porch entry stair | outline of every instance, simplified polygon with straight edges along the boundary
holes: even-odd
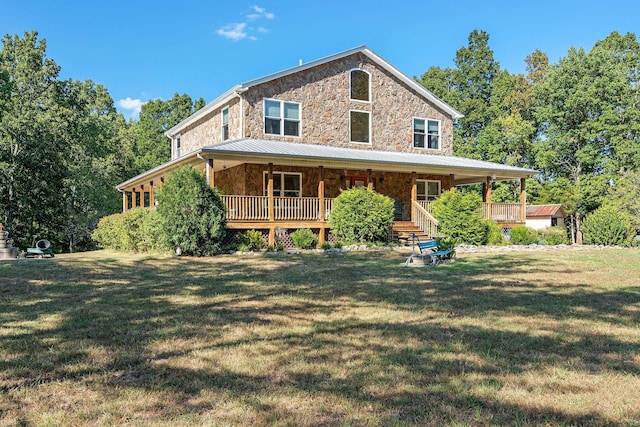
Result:
[[[419,240],[424,241],[429,240],[433,237],[428,235],[411,221],[395,221],[392,226],[391,240],[398,241],[401,245],[406,246],[412,245],[412,238],[411,236],[413,232]]]

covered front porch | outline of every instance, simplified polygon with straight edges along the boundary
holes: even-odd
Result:
[[[163,185],[166,174],[176,167],[187,164],[201,170],[211,186],[219,190],[226,207],[227,227],[232,230],[260,229],[268,231],[269,245],[276,244],[276,230],[307,228],[317,231],[320,243],[327,238],[330,227],[328,220],[334,200],[342,190],[355,186],[366,186],[393,199],[395,203],[395,217],[397,221],[410,221],[426,235],[437,236],[437,221],[431,214],[430,204],[442,193],[461,185],[481,183],[483,187],[483,216],[506,226],[524,224],[526,208],[525,177],[535,172],[491,163],[450,157],[407,153],[390,153],[359,149],[351,149],[269,141],[239,140],[204,148],[139,176],[118,186],[123,195],[123,210],[155,205],[155,192]],[[501,180],[515,180],[520,182],[520,203],[493,203],[491,199],[492,183]]]

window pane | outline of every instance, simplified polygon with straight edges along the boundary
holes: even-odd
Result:
[[[430,196],[437,197],[439,194],[439,184],[438,182],[430,181],[432,182],[428,182],[428,196]]]
[[[426,186],[424,181],[418,181],[416,182],[417,188],[417,192],[418,196],[422,195],[422,196],[426,195]]]
[[[369,101],[369,74],[363,71],[359,70],[355,70],[351,72],[351,99],[366,101]]]
[[[284,106],[284,118],[289,119],[299,120],[299,104],[289,103],[285,103]]]
[[[222,120],[223,124],[227,124],[229,119],[229,112],[228,108],[225,108],[222,112]]]
[[[418,132],[425,133],[425,120],[419,119],[414,119],[414,132]]]
[[[351,129],[351,141],[356,142],[360,142],[369,143],[369,113],[364,112],[350,111]]]
[[[425,148],[425,135],[423,134],[415,133],[414,136],[414,147],[419,148]]]
[[[291,121],[285,120],[284,123],[284,135],[291,136],[299,136],[299,122],[295,121]]]
[[[223,140],[225,140],[225,141],[229,139],[229,128],[228,124],[225,124],[223,127]]]
[[[265,133],[269,134],[273,134],[280,135],[280,121],[279,119],[275,119],[265,118]]]
[[[271,117],[275,117],[279,118],[281,117],[280,108],[280,103],[281,102],[277,101],[266,100],[265,103],[265,116]]]
[[[285,174],[284,179],[284,185],[286,190],[289,191],[299,191],[300,189],[300,176],[298,175],[289,174]]]
[[[439,129],[439,123],[436,121],[431,121],[431,119],[428,123],[429,131],[430,134],[433,133],[437,134]]]
[[[433,149],[439,149],[439,137],[434,135],[429,135],[428,140],[428,148]]]

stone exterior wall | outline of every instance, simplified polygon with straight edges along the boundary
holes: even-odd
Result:
[[[343,147],[435,154],[452,155],[453,129],[453,120],[446,114],[385,70],[379,67],[363,54],[356,54],[311,69],[264,83],[250,88],[244,95],[247,101],[245,109],[245,137],[285,140],[291,142],[304,142]],[[301,103],[301,137],[286,137],[264,134],[263,114],[264,98],[268,98]],[[413,149],[413,117],[439,120],[441,125],[441,150]],[[349,120],[350,109],[371,112],[371,144],[350,143]],[[371,85],[370,94],[371,102],[350,101],[350,73],[351,69],[362,69],[370,73]]]
[[[263,196],[264,174],[268,169],[268,165],[258,164],[245,164],[216,173],[215,178],[216,187],[225,194],[234,195]],[[410,216],[412,175],[408,173],[385,172],[373,170],[372,177],[375,181],[375,187],[376,191],[402,203],[403,209],[403,218],[408,220]],[[366,171],[359,170],[323,169],[323,176],[325,187],[325,198],[335,198],[340,194],[340,190],[347,188],[345,176],[366,176]],[[274,172],[294,172],[302,174],[302,197],[318,197],[319,168],[300,168],[274,165]],[[453,187],[453,181],[450,175],[438,175],[416,174],[416,180],[436,180],[441,181],[441,191],[445,191]]]
[[[227,104],[211,112],[186,128],[182,130],[180,134],[181,148],[181,155],[189,154],[201,147],[211,145],[222,142],[222,111],[225,107],[229,106],[229,139],[241,138],[240,126],[241,118],[240,100],[236,97]],[[174,137],[172,143],[172,158],[175,158],[176,148],[176,138]]]

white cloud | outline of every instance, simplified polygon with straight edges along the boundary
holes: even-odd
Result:
[[[215,31],[217,34],[234,41],[238,41],[243,39],[247,37],[247,34],[245,30],[247,23],[234,23],[225,26]]]
[[[251,7],[252,12],[245,15],[246,22],[234,23],[226,25],[216,30],[216,34],[217,34],[230,40],[235,41],[246,39],[254,41],[258,39],[253,33],[265,33],[269,32],[269,29],[262,26],[258,27],[248,27],[247,22],[252,22],[263,19],[271,20],[275,18],[275,13],[267,12],[265,8],[264,8],[255,5]]]
[[[139,116],[142,106],[145,102],[139,99],[133,99],[129,97],[117,101],[116,105],[127,113],[126,116],[131,117],[135,117]]]

